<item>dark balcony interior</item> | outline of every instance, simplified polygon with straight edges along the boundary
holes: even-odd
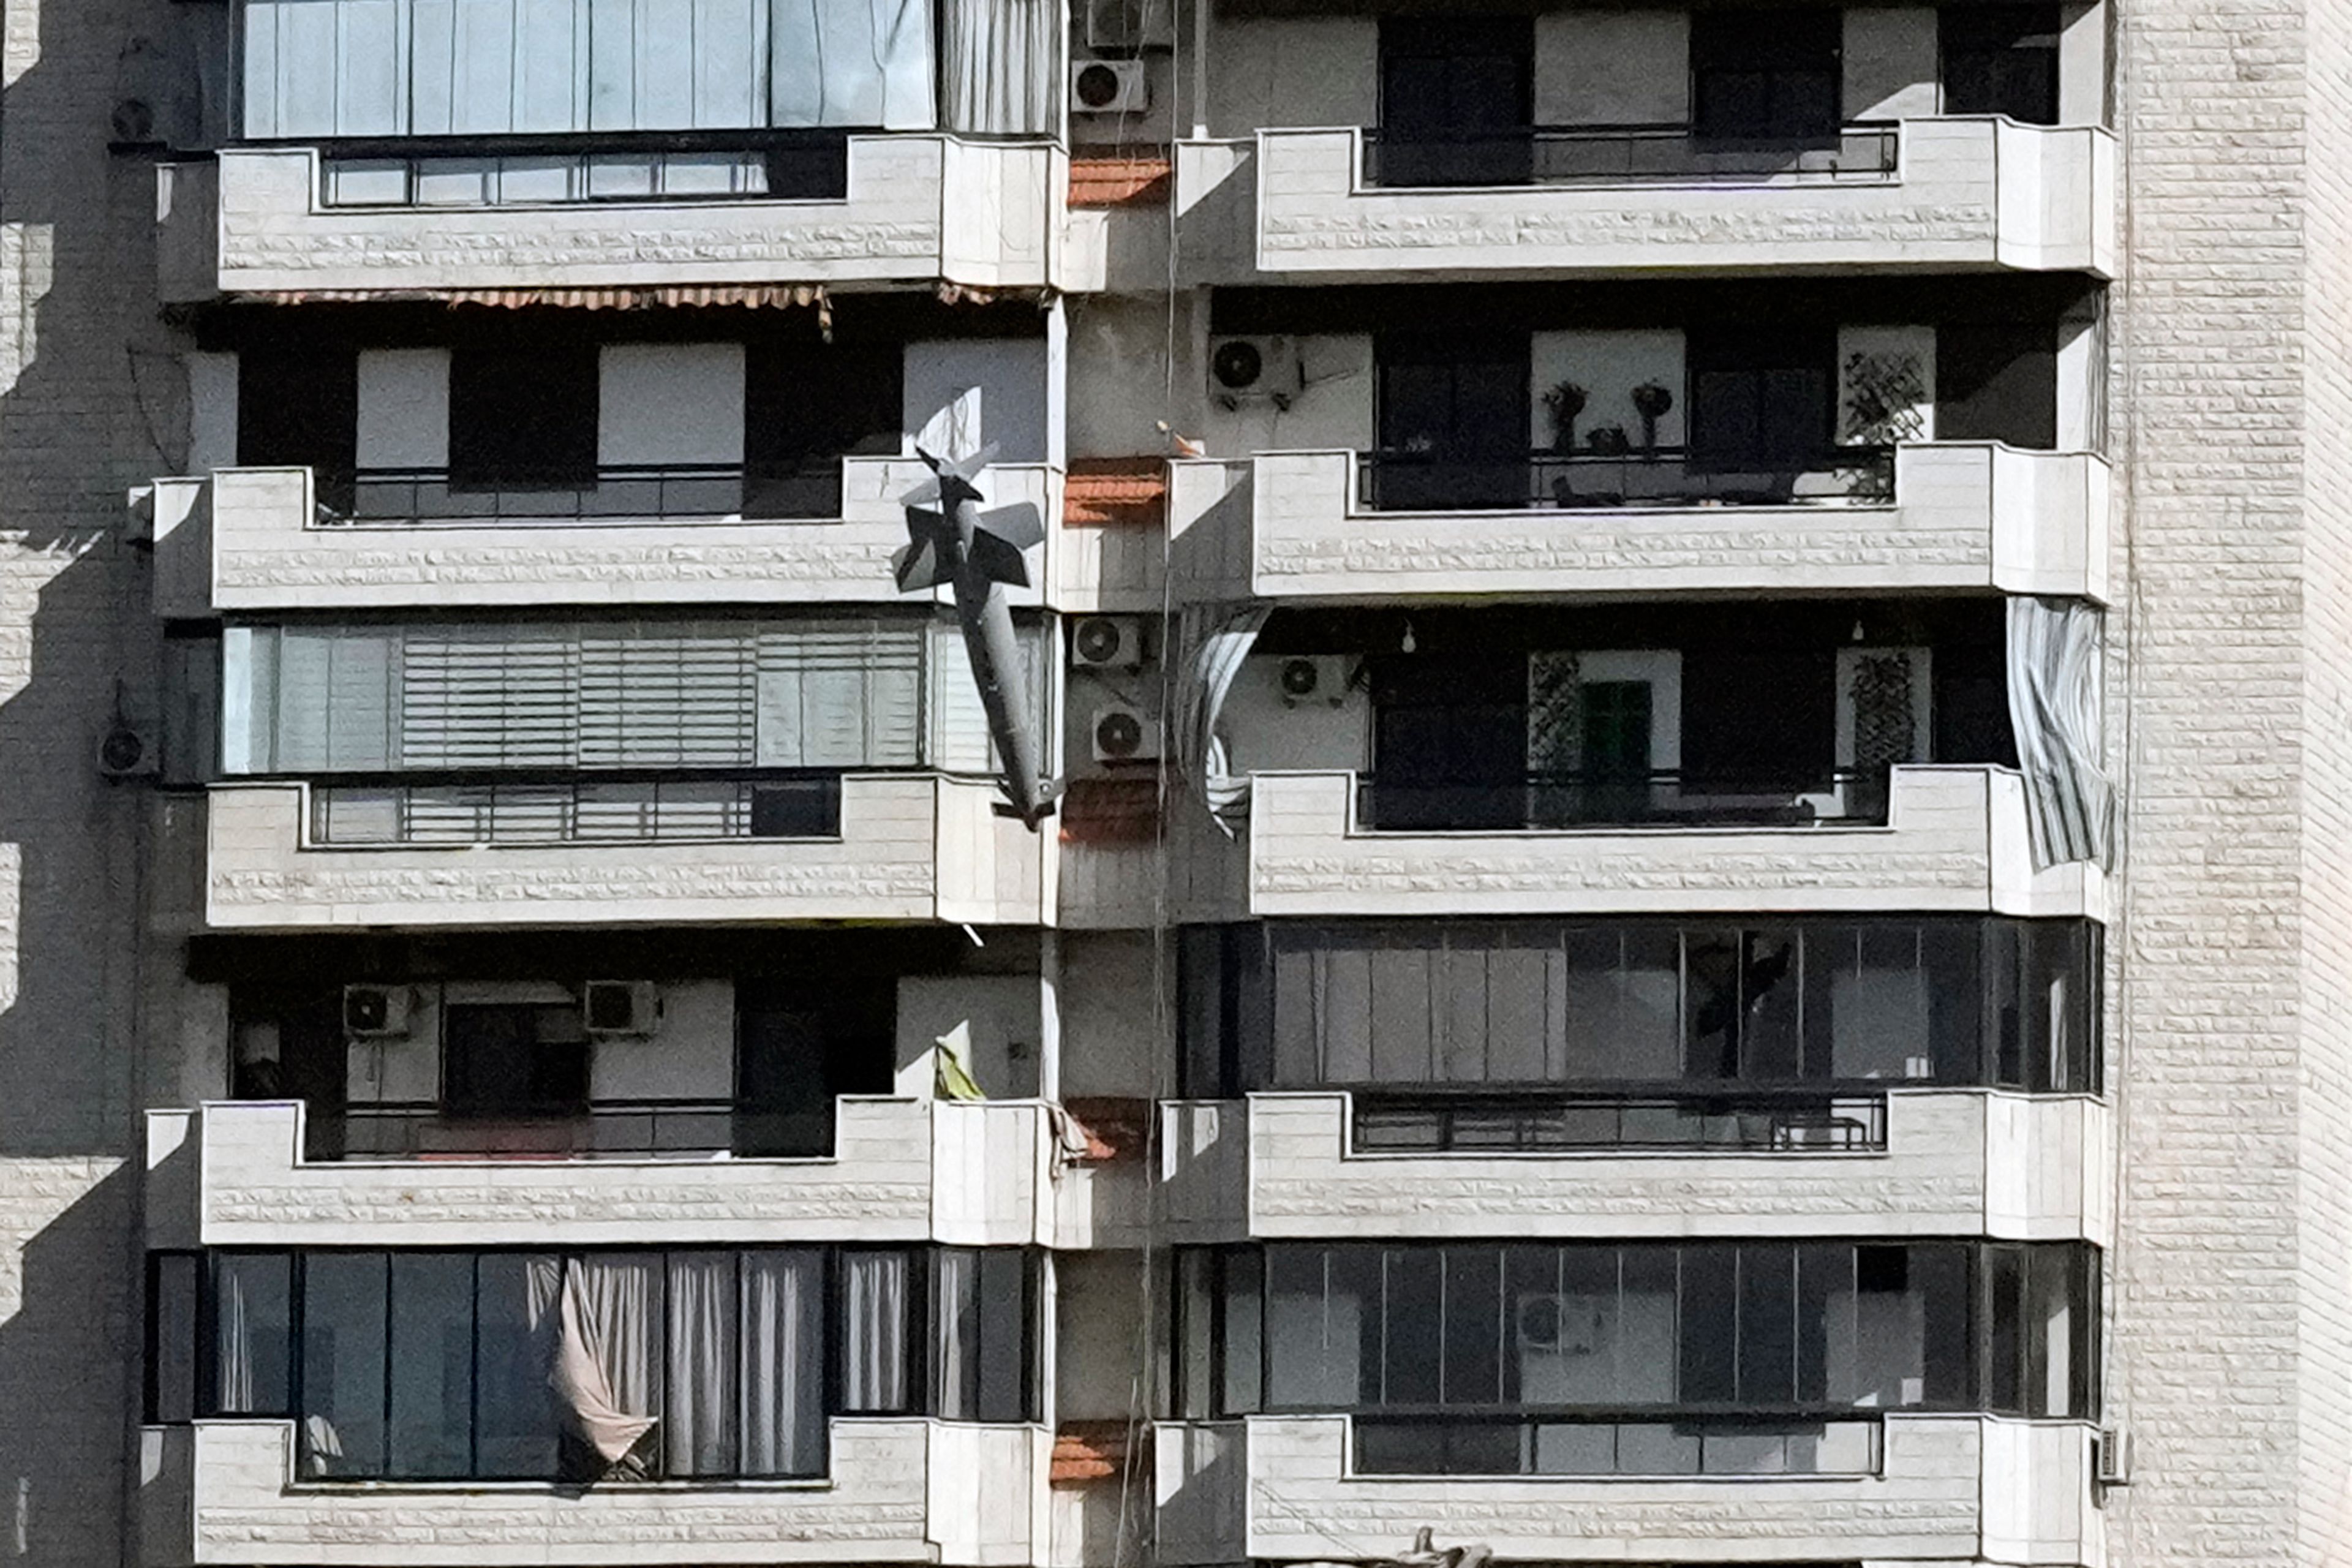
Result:
[[[839,202],[848,195],[846,134],[835,131],[748,129],[730,131],[650,131],[597,133],[586,146],[578,135],[522,134],[336,139],[321,144],[323,205],[341,208],[622,203],[688,204],[755,199]]]
[[[1556,126],[1535,122],[1536,27],[1529,16],[1384,16],[1380,24],[1380,121],[1365,136],[1365,184],[1391,188],[1730,182],[1783,179],[1807,183],[1890,178],[1900,166],[1896,127],[1845,120],[1843,11],[1821,7],[1696,10],[1689,18],[1689,120],[1684,123]],[[1938,13],[1941,99],[1947,114],[2001,114],[2032,125],[2057,122],[2060,8],[2053,4],[1941,7]]]
[[[2099,1254],[2086,1246],[1836,1241],[1747,1243],[1278,1244],[1178,1254],[1176,1412],[1192,1418],[1256,1413],[1353,1415],[1356,1470],[1372,1475],[1652,1475],[1874,1474],[1885,1413],[1925,1410],[2087,1421],[2098,1414]]]
[[[147,1422],[234,1418],[295,1422],[299,1480],[319,1485],[383,1482],[642,1483],[664,1480],[812,1479],[829,1473],[829,1419],[837,1415],[932,1415],[953,1420],[1015,1424],[1038,1418],[1040,1287],[1034,1257],[1015,1248],[804,1247],[791,1247],[530,1251],[364,1250],[162,1252],[149,1256]]]
[[[1454,920],[1389,923],[1291,921],[1182,929],[1179,969],[1180,1089],[1192,1098],[1229,1098],[1261,1090],[1347,1090],[1354,1100],[1353,1146],[1361,1152],[1509,1153],[1600,1149],[1822,1152],[1883,1148],[1890,1089],[1986,1087],[2034,1094],[2094,1094],[2100,1087],[2101,929],[2089,921],[1886,915],[1694,921]]]
[[[1005,932],[975,955],[928,931],[887,933],[707,933],[691,938],[593,933],[430,940],[200,939],[192,970],[229,987],[232,1052],[227,1089],[236,1100],[300,1100],[306,1107],[306,1160],[544,1160],[667,1157],[823,1158],[834,1153],[835,1099],[894,1093],[899,981],[908,976],[1022,973],[1024,953],[1034,973],[1035,942]],[[625,1037],[592,1034],[583,1001],[586,979],[668,977],[732,986],[717,1016]],[[396,989],[411,1008],[406,1025],[379,1036],[354,1030],[352,985]],[[601,1088],[600,1061],[624,1074],[627,1093]],[[644,1093],[667,1081],[694,1087],[674,1094]],[[1014,1093],[1024,1086],[999,1080],[991,1090]]]
[[[1373,832],[1429,833],[1599,828],[1783,827],[1886,821],[1894,766],[1924,763],[2017,764],[2008,707],[2000,601],[1951,599],[1912,602],[1820,602],[1563,609],[1552,607],[1281,613],[1267,625],[1259,653],[1339,655],[1357,660],[1370,700],[1370,768],[1360,775],[1356,826]]]

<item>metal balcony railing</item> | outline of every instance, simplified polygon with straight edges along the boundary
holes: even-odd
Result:
[[[842,819],[839,774],[764,772],[742,776],[698,777],[667,774],[372,776],[321,784],[311,791],[310,841],[323,847],[591,844],[741,838],[814,839],[838,837]]]
[[[1434,1086],[1391,1087],[1353,1091],[1352,1146],[1357,1154],[1507,1154],[1606,1150],[1812,1153],[1883,1152],[1887,1146],[1887,1102],[1885,1091],[1833,1091],[1813,1089],[1759,1089],[1752,1085],[1717,1085],[1665,1089],[1654,1083],[1565,1091],[1539,1084],[1500,1092],[1453,1091]]]
[[[1884,1426],[1876,1415],[1859,1415],[1850,1408],[1593,1409],[1527,1407],[1506,1412],[1388,1409],[1354,1418],[1355,1468],[1360,1474],[1542,1477],[1869,1475],[1884,1467]],[[1551,1353],[1565,1360],[1573,1355],[1564,1340]]]
[[[605,465],[590,476],[569,470],[511,474],[494,483],[457,481],[446,468],[362,468],[352,474],[320,470],[316,478],[321,524],[593,524],[621,520],[725,517],[828,520],[840,517],[843,505],[843,459],[830,456],[777,468],[749,469],[736,465]]]
[[[1373,511],[1431,511],[1489,510],[1839,504],[1885,505],[1895,500],[1895,453],[1891,445],[1836,447],[1789,454],[1697,453],[1682,447],[1647,447],[1459,458],[1400,451],[1371,452],[1360,458],[1359,503]]]
[[[847,194],[847,141],[840,132],[717,131],[542,135],[450,136],[329,141],[321,144],[322,203],[329,207],[415,207],[751,200],[844,200]]]
[[[1896,123],[1858,122],[1818,135],[1793,134],[1786,138],[1732,139],[1702,135],[1687,124],[1545,126],[1448,133],[1365,130],[1363,182],[1371,187],[1407,188],[1784,181],[1809,184],[1885,181],[1899,168],[1900,128]]]
[[[1611,827],[1683,829],[1696,827],[1801,827],[1821,823],[1884,824],[1889,802],[1889,777],[1884,770],[1839,769],[1816,772],[1716,773],[1681,770],[1563,772],[1537,770],[1514,780],[1454,780],[1359,776],[1356,825],[1374,832],[1469,832]]]

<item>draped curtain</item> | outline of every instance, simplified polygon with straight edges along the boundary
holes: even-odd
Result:
[[[931,128],[936,122],[929,0],[247,0],[244,11],[244,134],[257,139],[790,127]]]
[[[1054,131],[1058,114],[1061,64],[1060,26],[1066,7],[1061,0],[941,0],[940,70],[944,129],[977,135],[1040,135]]]
[[[639,1441],[656,1425],[657,1392],[660,1386],[660,1301],[662,1259],[657,1256],[588,1256],[567,1261],[560,1303],[560,1337],[551,1380],[571,1435],[582,1445],[590,1468],[599,1475],[618,1466],[642,1472],[644,1462],[634,1453]]]
[[[2017,596],[2009,600],[2007,637],[2008,686],[2011,721],[2024,780],[2031,847],[2038,868],[2073,861],[2110,863],[2114,787],[2105,768],[2101,690],[2103,616],[2096,608],[2079,601]]]
[[[890,1414],[912,1408],[906,1343],[909,1300],[909,1259],[904,1253],[846,1253],[843,1258],[845,1323],[841,1324],[843,1408],[851,1413]]]
[[[747,1253],[742,1258],[741,1415],[740,1474],[761,1476],[809,1476],[822,1473],[824,1465],[824,1346],[823,1254],[814,1248]]]
[[[1216,728],[1224,702],[1270,612],[1260,606],[1223,613],[1215,606],[1195,606],[1184,609],[1180,627],[1184,655],[1176,722],[1171,732],[1181,773],[1210,810],[1221,828],[1230,837],[1246,816],[1249,795],[1248,776],[1232,773],[1223,740]]]

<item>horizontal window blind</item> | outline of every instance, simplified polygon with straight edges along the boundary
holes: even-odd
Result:
[[[245,0],[243,96],[245,133],[253,138],[476,135],[602,131],[845,126],[924,130],[936,122],[930,0]]]
[[[940,619],[866,617],[798,621],[255,629],[239,639],[237,723],[257,731],[230,748],[233,771],[320,774],[397,772],[850,769],[935,766],[981,773],[992,765],[988,731],[956,627]],[[411,798],[409,829],[467,837],[488,805],[455,791],[430,802]],[[1023,682],[1032,713],[1042,712],[1043,643],[1035,628],[1023,628]],[[503,785],[496,811],[520,825],[530,810]],[[705,803],[714,824],[744,808],[731,795]],[[594,812],[583,802],[581,821],[562,823],[564,833],[593,829]],[[665,795],[664,819],[692,807]],[[617,795],[609,807],[624,815],[635,807]]]

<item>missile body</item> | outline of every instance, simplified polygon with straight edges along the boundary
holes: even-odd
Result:
[[[995,453],[992,447],[951,463],[917,450],[936,478],[905,498],[909,543],[894,556],[894,574],[901,593],[950,587],[967,653],[996,749],[1011,811],[1034,830],[1051,813],[1063,786],[1041,776],[1041,749],[1030,716],[1017,700],[1022,662],[1004,586],[1029,584],[1023,551],[1043,540],[1045,527],[1036,508],[1028,502],[984,510],[975,479]]]

